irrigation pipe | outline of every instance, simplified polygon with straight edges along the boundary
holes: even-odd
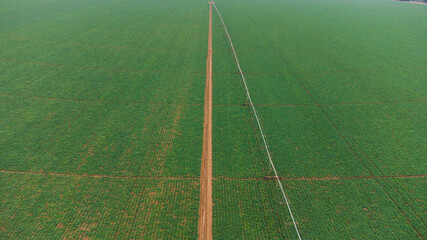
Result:
[[[299,240],[301,240],[301,237],[290,206],[288,199],[286,195],[282,184],[278,175],[270,154],[269,148],[266,141],[258,115],[251,98],[244,75],[242,70],[236,53],[230,36],[228,32],[227,28],[221,15],[215,4],[215,3],[211,4],[213,5],[222,23],[222,25],[226,34],[232,50],[238,69],[243,81],[247,97],[254,114],[258,127],[260,131],[261,135],[266,151],[270,164],[274,172],[276,178],[279,185],[287,206],[289,212]]]

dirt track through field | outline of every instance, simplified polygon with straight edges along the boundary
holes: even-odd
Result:
[[[200,178],[192,177],[168,177],[146,176],[125,176],[117,175],[95,174],[91,174],[71,173],[67,173],[49,172],[45,172],[37,171],[39,172],[29,171],[25,171],[5,170],[0,170],[0,173],[17,174],[35,175],[54,176],[61,176],[79,178],[102,178],[123,179],[134,179],[155,180],[179,180],[177,181],[186,180],[196,180]]]
[[[208,240],[213,239],[212,234],[212,158],[212,3],[209,2],[210,6],[209,15],[209,25],[208,46],[207,63],[206,84],[205,95],[204,118],[203,150],[202,155],[200,186],[200,199],[199,216],[198,229],[199,239]]]
[[[51,172],[45,172],[37,171],[39,172],[28,171],[4,170],[0,170],[0,173],[15,174],[39,175],[54,176],[65,176],[79,178],[102,178],[125,179],[144,179],[151,180],[149,179],[158,180],[197,180],[201,178],[195,177],[168,177],[146,176],[126,176],[116,175],[94,174],[65,173]],[[287,181],[316,181],[339,180],[356,180],[389,179],[398,179],[421,178],[427,178],[427,175],[394,175],[390,176],[340,176],[318,177],[279,177],[280,180]],[[223,180],[244,181],[253,180],[257,181],[274,180],[274,178],[262,178],[258,177],[246,178],[212,177],[213,180]]]

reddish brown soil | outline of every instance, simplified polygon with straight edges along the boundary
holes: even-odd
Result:
[[[0,93],[0,96],[15,97],[30,98],[38,100],[42,100],[63,101],[83,102],[88,103],[117,103],[140,105],[160,105],[181,106],[200,106],[203,104],[195,103],[176,102],[171,103],[161,102],[148,102],[124,101],[104,100],[90,99],[68,98],[63,98],[44,96],[18,94]]]
[[[208,49],[207,62],[206,84],[205,95],[204,118],[204,125],[203,148],[201,168],[200,189],[200,201],[198,231],[199,239],[208,240],[213,239],[212,234],[212,158],[212,4],[210,1],[209,22]]]
[[[163,74],[161,73],[172,74],[183,74],[181,73],[196,75],[194,76],[199,76],[205,72],[201,71],[196,71],[180,72],[176,71],[156,70],[138,70],[126,68],[112,67],[106,67],[86,66],[74,65],[70,65],[59,63],[52,63],[36,61],[30,61],[18,59],[5,59],[0,57],[0,63],[1,61],[5,62],[20,63],[32,64],[33,65],[38,66],[43,69],[46,67],[68,68],[77,69],[83,69],[92,70],[120,72],[141,73],[156,73]]]
[[[66,173],[46,172],[40,172],[22,171],[4,170],[0,170],[1,173],[21,174],[38,175],[62,176],[67,176],[79,178],[83,177],[96,178],[104,178],[125,179],[145,179],[166,180],[181,180],[185,179],[192,180],[197,180],[200,178],[190,177],[163,177],[141,176],[129,176],[109,175],[87,174]]]
[[[343,176],[339,176],[319,177],[299,177],[295,178],[283,177],[278,177],[282,180],[301,180],[312,181],[321,180],[319,181],[326,180],[341,180],[362,179],[378,179],[409,178],[423,178],[427,177],[427,175],[395,175],[393,176],[351,176],[347,177]],[[273,179],[271,180],[276,180],[276,178],[265,177],[263,178],[223,178],[219,177],[221,178],[212,178],[215,180],[268,180]]]

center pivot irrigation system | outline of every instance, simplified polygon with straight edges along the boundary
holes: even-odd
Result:
[[[251,107],[257,123],[260,132],[269,161],[272,168],[274,172],[275,176],[284,198],[294,226],[299,239],[302,240],[296,223],[289,203],[288,199],[286,195],[282,184],[278,175],[270,154],[269,148],[260,122],[258,115],[251,98],[247,85],[245,77],[242,70],[236,53],[230,36],[221,14],[216,6],[214,2],[210,3],[213,5],[222,23],[223,28],[226,34],[232,50],[237,66],[243,82],[248,100]]]

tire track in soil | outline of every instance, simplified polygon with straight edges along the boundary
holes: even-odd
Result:
[[[213,207],[212,198],[212,2],[209,2],[210,6],[209,13],[209,24],[208,47],[207,61],[206,84],[205,95],[204,118],[203,150],[202,155],[200,183],[200,204],[199,211],[198,234],[198,238],[204,240],[209,240],[213,239],[212,234],[212,205]]]

